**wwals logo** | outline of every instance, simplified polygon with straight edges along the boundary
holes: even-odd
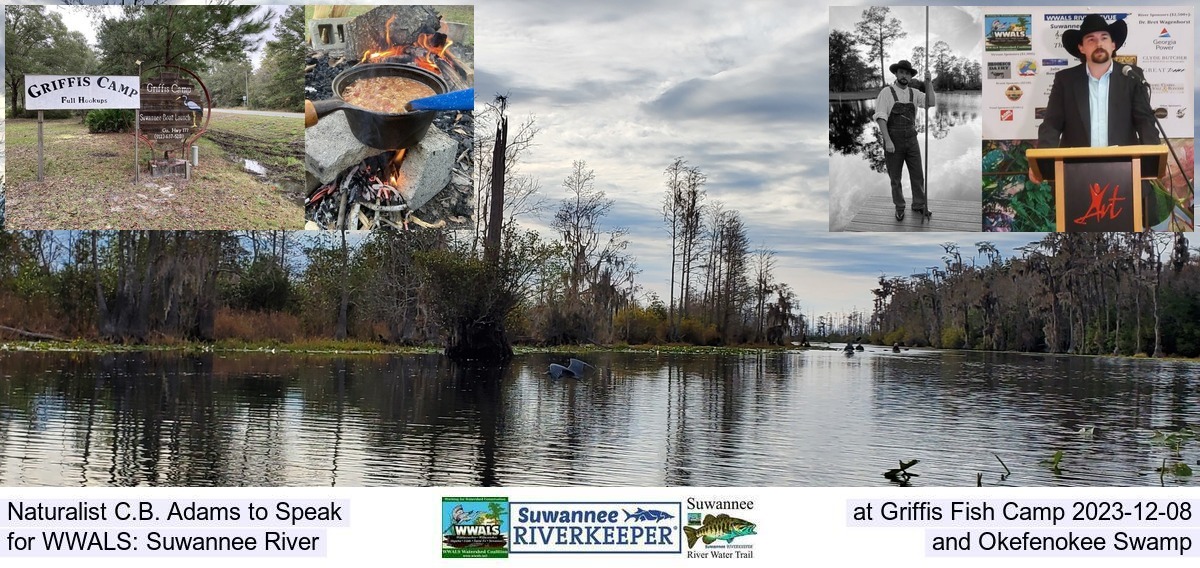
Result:
[[[508,558],[508,543],[509,511],[507,498],[472,497],[452,498],[444,497],[441,516],[442,536],[442,558]]]

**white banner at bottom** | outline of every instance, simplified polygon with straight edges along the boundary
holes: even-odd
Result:
[[[699,561],[732,567],[802,563],[819,566],[859,562],[954,566],[968,557],[973,565],[1058,566],[1081,557],[1100,565],[1127,566],[1131,562],[1195,562],[1200,555],[1200,490],[1189,488],[1034,488],[1012,489],[952,488],[438,488],[5,488],[0,503],[0,562],[43,566],[91,566],[208,565],[217,557],[223,566],[334,565],[461,566],[475,559],[516,566],[610,566],[615,562],[638,566],[693,566]]]

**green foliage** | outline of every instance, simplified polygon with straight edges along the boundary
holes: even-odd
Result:
[[[1186,426],[1174,432],[1166,432],[1155,430],[1150,440],[1153,445],[1162,446],[1169,450],[1169,455],[1162,460],[1162,466],[1155,469],[1161,476],[1172,475],[1177,478],[1193,476],[1193,470],[1186,462],[1182,455],[1183,446],[1189,441],[1196,438],[1196,432]]]
[[[71,119],[76,111],[68,110],[42,110],[44,120],[62,120]],[[13,118],[37,119],[38,115],[38,110],[22,110],[14,112],[10,108],[10,113]]]
[[[259,13],[259,6],[218,4],[189,6],[177,5],[128,5],[114,18],[102,18],[97,34],[97,42],[101,53],[101,70],[112,73],[137,71],[136,60],[142,60],[144,69],[165,64],[182,66],[196,72],[207,72],[210,63],[240,59],[255,45],[259,36],[269,28],[270,15]]]
[[[247,81],[252,69],[251,62],[244,54],[241,58],[225,62],[214,62],[210,64],[211,72],[202,76],[203,80],[209,91],[214,107],[231,107],[244,105],[243,96],[247,94]]]
[[[1185,427],[1177,431],[1165,433],[1156,429],[1150,441],[1154,444],[1164,446],[1176,456],[1180,455],[1183,445],[1188,441],[1194,439],[1196,436],[1195,432],[1190,429]]]
[[[263,63],[263,70],[270,70],[261,101],[264,107],[275,109],[302,111],[304,96],[304,66],[306,57],[304,19],[304,8],[295,4],[287,8],[275,29],[276,39],[267,43],[265,57]]]
[[[347,283],[353,291],[359,281],[351,263],[346,260],[334,234],[329,232],[318,233],[312,245],[305,248],[305,256],[308,264],[300,280],[298,288],[303,296],[301,317],[305,334],[330,337],[334,336],[334,326],[337,316],[342,285]]]
[[[85,119],[86,125],[90,133],[107,133],[126,132],[132,129],[134,118],[134,111],[126,109],[96,109],[88,112]]]
[[[1148,182],[1151,197],[1154,208],[1152,217],[1149,223],[1152,227],[1168,221],[1164,229],[1168,231],[1189,232],[1195,229],[1194,215],[1188,199],[1175,198],[1171,190],[1164,186],[1162,182],[1156,179]]]
[[[1060,474],[1061,472],[1060,464],[1064,456],[1064,452],[1062,450],[1058,450],[1049,458],[1041,461],[1041,463],[1048,466],[1055,474]]]
[[[882,343],[884,345],[893,345],[897,343],[904,344],[906,343],[906,332],[904,327],[900,327],[884,335]]]
[[[983,168],[982,185],[985,222],[989,227],[1024,232],[1054,231],[1054,220],[1053,193],[1048,183],[1035,184],[1029,181],[1027,173],[1030,168],[1024,152],[1031,147],[1029,141],[987,141],[983,150]]]
[[[614,326],[618,337],[628,344],[634,345],[655,343],[659,341],[658,330],[666,320],[665,314],[656,313],[653,309],[639,306],[632,306],[620,309],[614,319]]]
[[[964,330],[961,327],[945,327],[941,333],[941,347],[948,349],[962,349],[966,344],[966,338]]]
[[[700,345],[715,346],[721,344],[721,335],[718,331],[714,323],[704,323],[694,318],[688,317],[679,322],[679,328],[680,338],[685,342],[694,345]]]
[[[512,356],[511,344],[504,325],[510,313],[521,305],[530,290],[531,280],[543,264],[560,251],[558,247],[544,243],[535,231],[518,232],[511,224],[505,231],[502,240],[503,245],[495,260],[480,255],[467,243],[457,242],[445,247],[419,251],[414,256],[414,262],[421,275],[422,295],[434,317],[446,334],[446,354],[456,360],[506,360]]]
[[[255,260],[244,272],[234,288],[234,294],[229,303],[232,307],[255,311],[280,311],[288,307],[292,297],[292,287],[289,276],[275,258],[270,256],[263,256]]]
[[[59,14],[47,11],[43,6],[6,6],[5,11],[5,78],[9,101],[7,111],[18,117],[23,108],[24,78],[25,74],[57,74],[84,75],[92,73],[95,66],[95,56],[87,44],[86,38],[79,32],[68,31]]]
[[[1200,283],[1186,284],[1181,279],[1177,287],[1163,292],[1161,300],[1164,316],[1164,328],[1173,330],[1163,338],[1164,348],[1169,352],[1186,357],[1200,357]]]

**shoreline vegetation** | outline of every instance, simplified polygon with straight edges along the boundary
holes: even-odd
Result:
[[[198,353],[262,353],[276,355],[444,355],[444,349],[436,345],[394,345],[365,341],[310,340],[284,343],[271,341],[252,342],[227,340],[212,343],[184,342],[131,345],[112,344],[88,340],[0,340],[0,353],[13,352],[84,352],[97,354],[150,352],[191,354]],[[814,341],[807,346],[795,345],[780,346],[776,345],[701,346],[681,344],[556,345],[552,346],[513,345],[516,355],[543,354],[651,353],[663,355],[755,354],[764,352],[841,351],[844,341]],[[1200,363],[1200,357],[1168,356],[1153,358],[1143,353],[1130,355],[1053,353],[999,350],[927,347],[904,348],[910,350],[946,353],[958,352],[1007,354],[1032,356],[1077,357],[1129,360],[1149,360],[1168,362]],[[864,347],[890,352],[891,346],[863,342]]]
[[[149,352],[180,352],[300,354],[365,355],[394,354],[398,355],[443,354],[444,348],[434,345],[414,346],[385,344],[363,341],[350,341],[318,340],[287,343],[266,342],[220,341],[212,343],[191,342],[132,345],[123,345],[84,340],[56,341],[0,340],[0,353],[12,351],[118,353]],[[639,345],[616,345],[544,346],[514,345],[515,354],[556,353],[649,353],[672,354],[720,354],[753,353],[767,351],[836,350],[832,345],[826,348],[819,347],[756,345],[726,347],[716,346],[696,346],[680,344],[662,345],[647,344]]]

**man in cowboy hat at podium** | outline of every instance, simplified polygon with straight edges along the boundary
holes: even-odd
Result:
[[[1125,65],[1114,62],[1113,57],[1125,42],[1128,32],[1127,24],[1122,20],[1109,24],[1099,14],[1088,14],[1079,29],[1064,31],[1062,38],[1063,47],[1082,64],[1059,71],[1055,75],[1044,118],[1039,128],[1038,147],[1096,147],[1118,145],[1158,144],[1159,140],[1147,91],[1134,76],[1143,76],[1140,69],[1130,66],[1134,72],[1127,76],[1122,71]],[[1030,179],[1036,183],[1041,181],[1030,170]]]
[[[875,103],[875,118],[880,130],[885,152],[885,161],[890,181],[896,219],[903,220],[906,205],[901,184],[902,170],[907,164],[910,179],[913,211],[929,216],[929,212],[916,127],[916,110],[918,106],[927,108],[936,104],[934,92],[930,85],[930,73],[926,71],[922,88],[925,92],[909,87],[916,72],[907,60],[902,60],[888,67],[896,78],[894,83],[881,90]]]

